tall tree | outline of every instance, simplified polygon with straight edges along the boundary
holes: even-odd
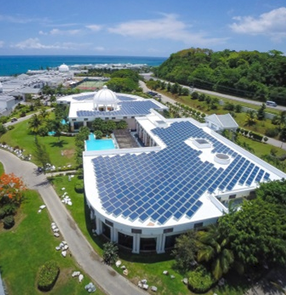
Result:
[[[198,250],[197,257],[198,262],[204,262],[211,263],[212,274],[216,280],[220,279],[222,275],[227,273],[231,267],[234,261],[234,256],[232,251],[229,247],[229,241],[227,237],[220,229],[217,225],[213,225],[208,227],[206,231],[199,231],[197,234],[197,246]]]
[[[40,117],[38,116],[40,115],[34,114],[29,121],[29,127],[33,134],[34,132],[35,136],[35,140],[36,140],[36,136],[38,133],[40,127],[42,123],[42,121]]]

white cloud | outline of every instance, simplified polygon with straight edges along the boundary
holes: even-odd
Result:
[[[107,29],[111,33],[119,34],[125,36],[134,37],[144,39],[167,39],[175,41],[181,41],[187,44],[194,44],[195,46],[215,44],[219,43],[223,43],[227,39],[219,38],[208,38],[205,33],[192,32],[189,30],[190,26],[179,20],[177,15],[172,14],[163,14],[163,17],[157,19],[149,20],[138,20],[122,23],[112,28]]]
[[[286,37],[286,7],[282,7],[262,14],[257,18],[250,16],[237,16],[233,18],[236,22],[235,22],[229,26],[234,32],[243,34],[258,35],[266,35],[270,36],[274,40],[278,41]]]
[[[21,50],[28,49],[58,49],[62,48],[61,46],[57,45],[47,45],[41,44],[38,38],[30,38],[26,40],[18,43],[14,45],[11,45],[11,47],[16,48],[23,49]]]
[[[97,51],[104,51],[105,49],[105,48],[101,46],[98,46],[94,47],[94,50]]]
[[[46,18],[28,18],[21,15],[0,15],[0,21],[2,21],[12,23],[24,24],[34,22],[44,22],[49,20]]]
[[[97,32],[101,30],[103,28],[101,27],[103,26],[99,25],[93,24],[95,25],[87,25],[86,28],[87,28],[93,31],[93,32]]]
[[[4,41],[0,41],[0,48],[2,48],[3,47],[5,42]]]
[[[42,35],[75,35],[80,33],[82,31],[78,29],[70,30],[65,30],[53,29],[48,32],[39,31],[39,34]]]

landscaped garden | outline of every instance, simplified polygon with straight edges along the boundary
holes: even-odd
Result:
[[[54,237],[51,228],[51,220],[47,210],[45,209],[38,213],[39,208],[43,203],[38,193],[34,191],[26,190],[23,196],[23,200],[15,215],[15,225],[10,229],[5,229],[0,221],[0,247],[1,251],[0,262],[1,275],[6,287],[8,294],[43,294],[38,290],[37,283],[39,280],[39,269],[46,263],[53,260],[58,266],[60,271],[55,284],[49,294],[57,294],[62,295],[67,294],[88,294],[83,287],[91,281],[85,274],[83,282],[79,283],[77,278],[72,278],[72,272],[79,269],[71,256],[62,257],[61,252],[56,251],[55,247],[59,245],[61,238]],[[96,290],[96,294],[103,294],[100,290]],[[1,164],[0,169],[3,173],[3,167]]]

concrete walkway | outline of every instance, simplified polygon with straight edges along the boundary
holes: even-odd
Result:
[[[74,258],[79,265],[106,294],[126,295],[135,294],[147,294],[125,278],[117,273],[110,267],[102,263],[101,259],[93,249],[80,230],[66,208],[63,204],[44,174],[38,174],[36,165],[30,162],[22,161],[14,155],[4,150],[0,150],[0,162],[2,162],[6,173],[13,173],[17,176],[22,178],[25,184],[31,189],[37,190],[40,194],[53,220],[57,225],[64,239],[68,244],[71,252]]]

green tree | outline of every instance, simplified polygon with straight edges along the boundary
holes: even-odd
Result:
[[[104,136],[103,135],[102,131],[98,130],[96,130],[95,129],[94,134],[96,138],[96,139],[100,139]]]
[[[269,203],[259,198],[249,201],[245,201],[239,210],[233,214],[228,214],[219,219],[219,226],[222,232],[229,238],[230,246],[235,256],[235,260],[241,262],[245,267],[265,264],[269,265],[278,264],[283,265],[286,261],[286,230],[285,226],[286,222],[285,207],[280,205],[281,204]]]
[[[51,163],[50,158],[50,157],[49,153],[48,153],[45,145],[39,142],[40,141],[36,138],[35,142],[35,146],[33,155],[38,163],[42,166],[44,174],[46,171],[47,163]]]
[[[120,121],[116,123],[117,127],[117,129],[126,129],[128,126],[127,122],[124,120],[120,120]]]
[[[98,130],[102,131],[103,125],[104,125],[104,121],[100,118],[96,118],[92,123],[92,127],[94,130]]]
[[[103,245],[103,259],[106,264],[111,265],[115,263],[117,261],[118,257],[118,246],[111,242],[108,242]]]
[[[199,231],[197,234],[197,258],[198,262],[202,262],[211,263],[212,274],[217,281],[225,274],[229,271],[234,261],[234,256],[232,251],[229,247],[229,240],[227,236],[220,229],[217,225],[213,225],[208,227],[206,231]]]
[[[174,257],[175,261],[174,267],[180,271],[180,272],[185,273],[189,271],[192,267],[193,266],[196,259],[196,252],[197,250],[195,240],[196,242],[196,232],[194,231],[190,231],[185,234],[180,235],[176,240],[175,246],[173,251],[172,252],[172,256]]]
[[[38,131],[42,123],[42,121],[40,117],[36,114],[34,114],[29,121],[29,127],[33,134],[34,132],[35,136],[35,140],[36,140],[36,136],[38,133]]]
[[[260,120],[264,120],[265,116],[265,113],[266,105],[263,103],[261,107],[258,109],[257,114],[257,119]]]
[[[247,126],[251,126],[255,125],[257,121],[256,120],[256,112],[252,110],[253,111],[248,111],[246,115],[245,124]]]

